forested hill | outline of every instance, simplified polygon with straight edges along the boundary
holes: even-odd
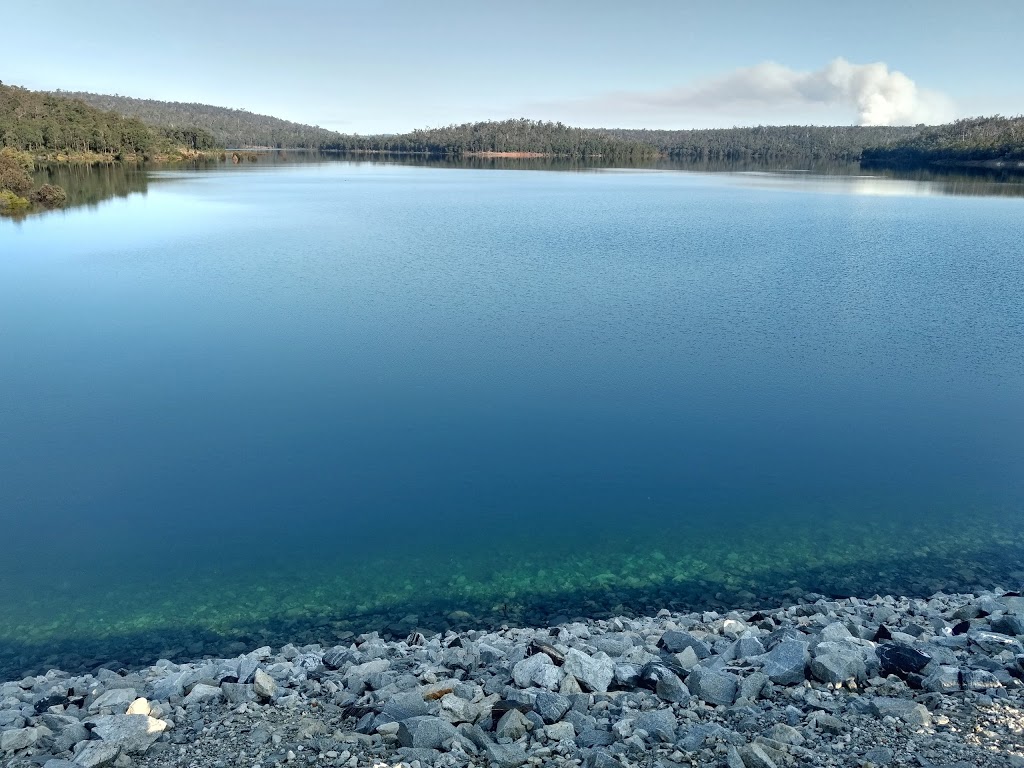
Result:
[[[998,116],[961,119],[949,124],[924,128],[913,136],[887,146],[866,149],[862,159],[865,164],[912,168],[940,165],[971,165],[1024,167],[1024,116],[1004,117]]]
[[[139,119],[148,124],[162,128],[199,127],[209,132],[220,147],[322,148],[345,138],[342,134],[315,126],[306,125],[242,110],[195,103],[169,102],[123,96],[75,92],[57,91],[57,95],[79,99],[95,107]]]
[[[184,126],[174,131],[154,129],[137,119],[92,107],[79,100],[46,93],[42,93],[0,83],[0,146],[37,155],[96,155],[112,157],[142,157],[174,147],[193,149],[209,149],[213,147],[212,137],[202,131]]]
[[[652,146],[636,141],[612,136],[604,130],[576,128],[558,123],[520,119],[488,121],[417,130],[410,133],[390,136],[362,137],[343,137],[326,148],[354,151],[407,152],[437,155],[453,155],[487,153],[529,153],[580,158],[601,156],[606,159],[625,160],[640,160],[653,157],[658,153]]]
[[[660,153],[679,160],[699,162],[712,161],[766,161],[796,159],[822,161],[857,162],[866,148],[887,146],[920,134],[922,126],[885,127],[881,126],[800,126],[792,125],[680,130],[607,129],[609,135],[626,140],[641,142],[655,147]]]

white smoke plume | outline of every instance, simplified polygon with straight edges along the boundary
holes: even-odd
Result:
[[[613,120],[621,122],[623,118],[649,121],[661,119],[701,121],[735,118],[756,120],[802,118],[810,111],[841,110],[851,117],[854,112],[860,125],[891,125],[946,122],[953,117],[953,103],[943,94],[920,88],[904,73],[890,69],[886,63],[854,64],[839,56],[817,71],[800,71],[771,61],[686,85],[657,91],[619,91],[595,98],[563,103],[562,113],[567,108],[583,119],[608,120],[608,114],[616,114]]]
[[[817,71],[798,71],[774,62],[765,62],[749,68],[744,68],[689,88],[674,89],[655,95],[657,99],[674,102],[679,107],[692,106],[706,109],[720,106],[750,104],[776,105],[787,104],[837,104],[855,108],[861,125],[898,125],[944,119],[942,113],[948,111],[947,100],[940,94],[919,89],[915,83],[902,72],[890,70],[885,63],[853,64],[840,56]]]

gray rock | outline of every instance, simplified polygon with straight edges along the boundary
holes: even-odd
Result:
[[[527,688],[533,686],[537,676],[541,675],[546,667],[554,668],[554,664],[548,656],[542,653],[538,653],[527,657],[518,662],[513,666],[512,674],[515,684],[521,688]]]
[[[616,740],[614,734],[607,730],[592,728],[593,729],[579,730],[576,739],[577,744],[581,747],[592,747],[609,746],[615,743]]]
[[[84,747],[74,755],[73,763],[82,768],[101,768],[114,762],[120,754],[120,746],[116,743],[99,740],[86,742]]]
[[[839,650],[818,655],[810,662],[810,673],[818,680],[825,683],[841,683],[851,679],[862,681],[866,680],[866,667],[863,656],[855,649]]]
[[[400,746],[405,747],[432,749],[439,749],[447,741],[451,740],[456,734],[455,727],[450,723],[438,717],[432,716],[417,716],[402,721],[399,725],[397,736]]]
[[[685,703],[689,701],[691,697],[689,689],[677,675],[671,672],[669,672],[658,677],[655,689],[656,695],[663,700],[672,703]]]
[[[722,706],[729,706],[735,702],[738,686],[738,680],[733,675],[696,666],[687,678],[687,686],[692,694],[706,702]]]
[[[252,685],[236,683],[225,682],[220,685],[225,698],[229,703],[238,704],[251,702],[256,700],[256,696]]]
[[[749,657],[762,655],[766,652],[764,647],[758,638],[751,636],[747,637],[741,637],[736,640],[731,647],[729,655],[734,659],[741,660]]]
[[[640,714],[635,720],[634,728],[642,729],[656,739],[666,743],[674,742],[676,738],[676,730],[678,726],[678,720],[670,709],[659,709]]]
[[[166,701],[172,696],[183,696],[185,688],[197,680],[192,671],[182,671],[169,674],[151,683],[150,689],[151,693],[150,699]]]
[[[0,710],[0,728],[13,729],[24,727],[26,722],[20,711],[15,709],[9,710]]]
[[[3,731],[0,735],[0,751],[11,753],[34,745],[39,740],[40,736],[39,729],[32,727]]]
[[[687,632],[676,630],[667,630],[658,641],[658,646],[673,654],[677,654],[691,647],[700,661],[707,658],[711,655],[711,650],[707,644]]]
[[[560,722],[544,726],[544,734],[550,741],[563,742],[574,740],[576,734],[573,725],[568,722]]]
[[[825,642],[831,642],[849,640],[852,636],[848,628],[842,622],[833,622],[822,629],[819,635],[820,639]]]
[[[726,758],[726,768],[746,768],[743,760],[736,746],[731,745],[727,747]]]
[[[66,760],[54,758],[43,764],[43,768],[78,768],[78,764]]]
[[[777,742],[784,744],[796,746],[803,744],[804,738],[796,728],[782,723],[778,723],[766,729],[763,733],[765,737]]]
[[[587,754],[584,763],[584,768],[622,768],[622,764],[618,760],[603,749],[594,749]]]
[[[525,735],[528,731],[532,729],[533,725],[518,709],[511,709],[504,714],[499,720],[495,728],[495,733],[498,738],[506,738],[512,741],[516,741]]]
[[[92,734],[106,742],[116,743],[125,754],[144,754],[167,728],[167,722],[144,715],[111,715],[93,718],[89,722],[93,725]]]
[[[240,660],[238,668],[238,683],[245,684],[249,684],[253,682],[255,674],[259,666],[259,660],[253,656],[245,656]]]
[[[559,721],[568,712],[573,703],[565,696],[555,693],[550,693],[545,691],[537,694],[534,703],[534,710],[543,720],[545,724],[551,724]]]
[[[263,670],[259,668],[255,670],[253,677],[253,688],[255,695],[262,699],[273,699],[277,693],[277,685],[273,678]]]
[[[803,683],[806,678],[805,672],[809,655],[808,649],[809,645],[806,641],[796,640],[785,640],[776,645],[773,649],[756,660],[762,664],[762,670],[773,683],[781,685],[792,685]],[[749,659],[753,663],[755,659]]]
[[[894,757],[894,753],[891,749],[884,747],[875,747],[864,753],[864,759],[877,766],[886,766],[892,763]]]
[[[528,758],[526,751],[520,746],[515,744],[507,745],[490,743],[485,747],[484,751],[490,765],[496,768],[516,768],[526,762]]]
[[[566,654],[563,667],[567,673],[573,675],[585,689],[595,692],[606,692],[614,676],[614,662],[603,652],[590,656],[576,649],[570,649]]]
[[[1010,636],[1017,636],[1024,635],[1024,616],[1007,614],[992,621],[991,626],[993,632],[1001,633]]]
[[[201,683],[197,683],[192,690],[184,700],[184,705],[187,706],[214,701],[220,701],[223,697],[223,693],[220,688]]]
[[[745,768],[778,768],[778,764],[770,757],[764,747],[755,743],[743,746],[739,748],[739,753]]]
[[[763,696],[769,696],[771,691],[771,682],[768,677],[762,672],[753,672],[742,680],[740,684],[739,696],[747,699],[752,702]]]
[[[79,723],[68,726],[60,730],[54,740],[54,747],[53,751],[57,753],[67,751],[71,751],[79,743],[89,739],[89,732],[84,725]]]
[[[403,748],[398,749],[395,753],[401,763],[408,765],[417,760],[421,765],[433,765],[435,761],[441,754],[439,751],[430,749]]]
[[[556,690],[559,686],[563,677],[563,672],[556,666],[542,666],[536,673],[533,678],[534,684],[539,687],[549,690]]]
[[[967,634],[970,641],[980,647],[985,651],[992,654],[996,654],[1006,650],[1016,653],[1024,652],[1024,646],[1013,637],[998,632],[972,631]]]
[[[389,699],[382,709],[382,713],[386,715],[395,721],[400,722],[411,717],[421,716],[430,714],[430,707],[418,690],[400,693]]]
[[[606,634],[592,638],[591,642],[594,647],[612,657],[617,657],[621,656],[634,646],[634,642],[631,636],[623,634]]]
[[[926,707],[909,699],[885,697],[877,697],[871,700],[871,708],[874,714],[880,718],[890,716],[915,726],[924,727],[931,724],[931,715]]]
[[[89,707],[89,712],[95,712],[105,708],[113,710],[118,714],[123,714],[137,697],[135,688],[112,689],[99,696]]]
[[[704,744],[707,738],[717,734],[726,730],[721,726],[716,724],[704,723],[692,727],[680,741],[678,745],[680,749],[690,753],[698,751]]]

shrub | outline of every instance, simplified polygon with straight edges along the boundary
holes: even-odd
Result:
[[[43,184],[40,188],[34,191],[29,195],[29,199],[33,202],[48,208],[54,208],[62,206],[67,201],[67,195],[64,189],[59,186],[48,184]]]

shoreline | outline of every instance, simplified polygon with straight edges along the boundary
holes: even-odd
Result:
[[[1024,596],[1001,589],[971,594],[833,599],[810,593],[773,610],[679,613],[662,610],[652,617],[577,620],[549,628],[507,627],[430,635],[416,630],[403,640],[383,641],[377,633],[362,634],[341,645],[250,649],[236,658],[210,658],[179,664],[164,660],[146,668],[71,675],[57,671],[0,684],[0,759],[9,768],[97,768],[101,766],[274,766],[288,764],[453,766],[583,765],[592,768],[651,765],[762,768],[789,766],[1024,766]]]

